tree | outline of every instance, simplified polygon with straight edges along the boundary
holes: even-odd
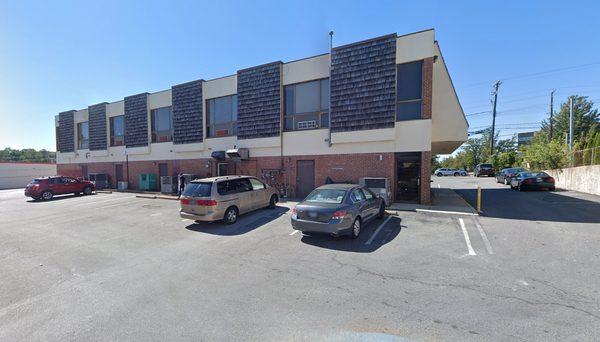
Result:
[[[556,169],[564,167],[568,164],[567,149],[567,145],[559,140],[554,139],[550,141],[548,136],[545,132],[541,132],[535,136],[530,145],[525,148],[524,157],[523,155],[524,162],[529,164],[529,168],[536,170],[547,169]]]
[[[24,149],[22,150],[12,149],[8,147],[3,150],[0,150],[0,161],[19,162],[54,162],[55,156],[56,156],[55,152],[50,152],[46,150],[42,150],[38,151],[34,149]]]
[[[597,109],[593,109],[594,103],[585,96],[573,95],[569,97],[573,99],[574,134],[574,140],[580,140],[582,136],[592,128],[597,129],[600,122],[600,115]],[[564,142],[565,136],[569,133],[570,115],[569,100],[561,104],[559,112],[554,115],[552,120],[553,126],[553,139],[558,139]],[[542,131],[549,135],[550,129],[550,119],[542,120],[541,127]]]

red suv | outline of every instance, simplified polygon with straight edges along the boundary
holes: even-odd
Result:
[[[25,196],[31,197],[36,200],[42,199],[43,200],[48,200],[52,199],[54,195],[67,194],[72,193],[78,195],[82,193],[85,195],[90,195],[95,190],[95,186],[92,182],[85,180],[79,180],[74,178],[61,176],[53,176],[51,177],[37,178],[27,185],[24,192]]]

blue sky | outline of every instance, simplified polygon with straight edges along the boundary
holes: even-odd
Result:
[[[504,1],[500,2],[468,1],[218,1],[95,1],[18,1],[0,0],[0,147],[54,149],[54,115],[64,110],[85,108],[89,105],[105,101],[112,102],[132,94],[168,89],[172,85],[201,78],[208,79],[233,74],[239,69],[277,60],[287,61],[328,52],[328,30],[335,30],[334,46],[395,32],[402,34],[429,28],[434,28],[462,104],[467,114],[491,110],[490,93],[493,82],[498,79],[505,80],[500,89],[497,123],[504,139],[517,131],[531,130],[548,113],[549,91],[555,87],[557,104],[573,93],[587,95],[600,104],[600,32],[597,15],[600,11],[600,2]],[[489,113],[468,116],[472,129],[488,126],[492,120]]]

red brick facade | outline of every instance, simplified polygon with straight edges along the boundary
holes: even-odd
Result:
[[[434,58],[430,57],[423,60],[423,74],[422,97],[422,119],[432,119],[432,99],[433,77],[433,68]]]

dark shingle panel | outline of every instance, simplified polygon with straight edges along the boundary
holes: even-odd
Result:
[[[89,146],[90,150],[107,150],[107,136],[106,113],[106,108],[107,102],[103,103],[97,104],[88,107],[89,127]]]
[[[59,113],[59,152],[74,152],[75,148],[74,133],[74,116],[75,110],[68,111]]]
[[[396,35],[394,34],[340,47],[333,48],[331,60],[331,128],[333,132],[363,130],[393,127],[395,119],[395,89],[396,67]]]
[[[280,134],[281,68],[281,61],[237,71],[238,109],[238,139],[244,139],[259,138],[277,136]]]
[[[172,104],[173,122],[174,136],[173,140],[174,144],[194,143],[203,141],[203,111],[202,85],[203,79],[173,86],[172,89]]]
[[[127,147],[148,146],[148,109],[147,104],[148,92],[136,95],[125,97],[124,101],[125,123],[125,144]]]

